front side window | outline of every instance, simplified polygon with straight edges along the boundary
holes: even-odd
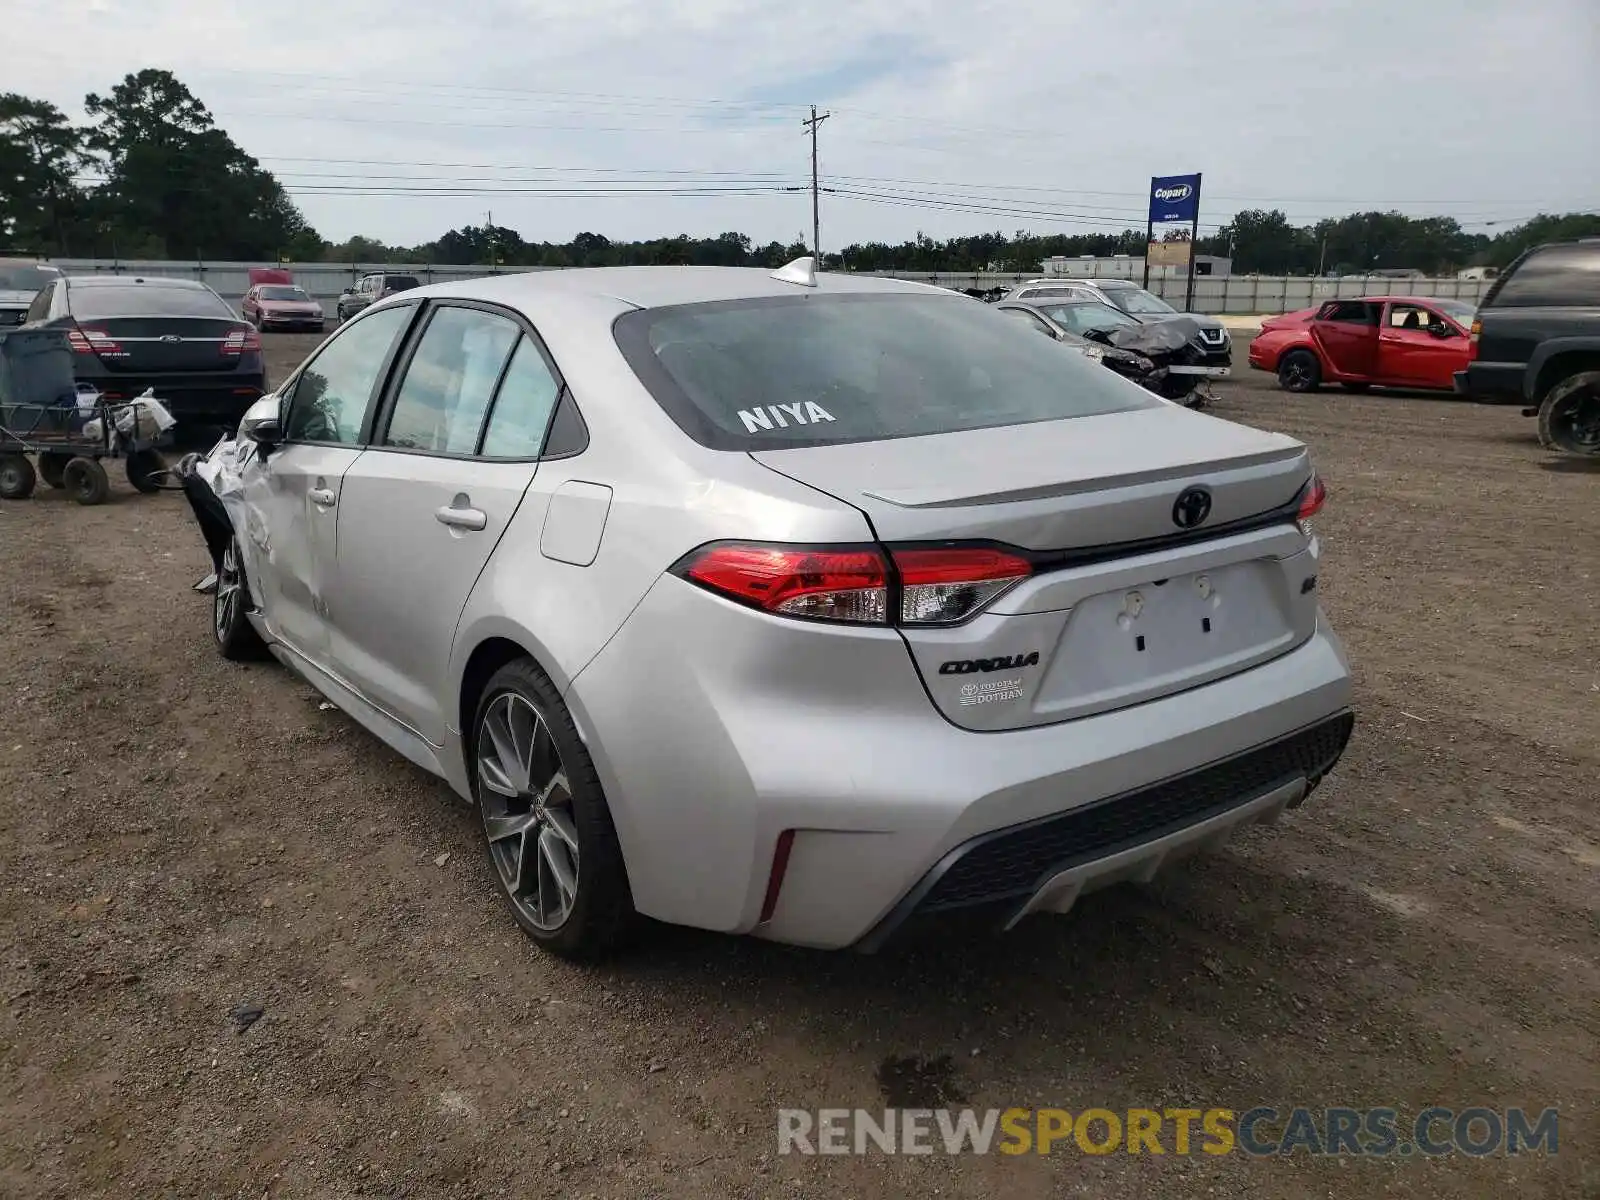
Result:
[[[1390,304],[1387,324],[1391,329],[1412,330],[1426,330],[1435,317],[1428,310],[1416,305],[1406,304]]]
[[[614,338],[630,366],[672,419],[692,438],[712,448],[741,451],[879,440],[1071,418],[1159,406],[1160,401],[1077,356],[1067,356],[1014,320],[958,297],[847,293],[723,301],[638,310],[616,320]]]
[[[382,443],[392,447],[436,453],[473,455],[490,401],[520,331],[516,324],[504,317],[477,309],[445,306],[435,309],[406,369]]]
[[[414,315],[414,306],[404,305],[375,311],[348,324],[318,351],[302,370],[290,396],[286,440],[353,445],[359,442],[366,413],[394,344]]]
[[[496,397],[481,451],[484,457],[523,459],[537,457],[541,452],[547,427],[560,390],[559,383],[532,339],[524,336],[518,344]]]

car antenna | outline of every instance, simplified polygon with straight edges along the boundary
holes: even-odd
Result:
[[[791,283],[813,288],[817,286],[816,259],[811,256],[803,256],[770,273],[770,277],[781,282]]]

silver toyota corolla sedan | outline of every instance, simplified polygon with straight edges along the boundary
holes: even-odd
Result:
[[[1319,545],[1309,523],[1325,498],[1303,444],[1176,407],[961,295],[902,281],[814,273],[804,259],[780,271],[655,267],[534,273],[419,288],[373,306],[339,330],[245,420],[213,615],[218,646],[231,659],[268,649],[384,742],[444,780],[481,811],[489,860],[516,920],[543,947],[577,957],[607,950],[638,916],[814,946],[876,949],[919,926],[973,916],[1000,930],[1037,911],[1065,911],[1086,888],[1150,876],[1167,861],[1299,805],[1341,755],[1353,724],[1348,663],[1318,604]]]

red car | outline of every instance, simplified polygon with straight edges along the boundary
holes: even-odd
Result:
[[[1389,296],[1331,300],[1314,309],[1306,309],[1267,320],[1247,351],[1250,367],[1276,373],[1281,387],[1292,392],[1311,392],[1325,383],[1337,383],[1351,391],[1364,391],[1370,386],[1454,390],[1453,374],[1466,368],[1470,343],[1469,330],[1476,308],[1467,302],[1442,298]]]

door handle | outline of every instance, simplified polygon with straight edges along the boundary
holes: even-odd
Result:
[[[473,531],[483,531],[487,524],[487,516],[483,511],[469,507],[444,506],[435,510],[435,517],[440,523],[452,528]]]
[[[308,496],[312,503],[324,508],[334,506],[336,499],[334,492],[327,488],[313,488],[308,492]]]

